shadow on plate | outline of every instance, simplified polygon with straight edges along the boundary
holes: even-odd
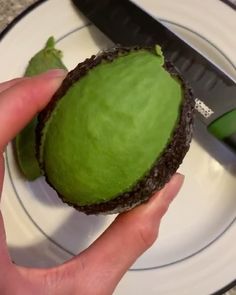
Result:
[[[103,33],[86,18],[83,13],[80,12],[76,6],[75,9],[75,10],[78,16],[79,21],[80,20],[82,19],[86,25],[87,23],[88,25],[88,29],[92,39],[93,39],[97,46],[102,50],[102,49],[106,49],[114,45],[114,43]],[[108,47],[104,48],[104,44],[108,45],[106,46]]]
[[[103,33],[95,26],[94,25],[90,25],[89,27],[88,25],[89,34],[90,32],[91,37],[96,44],[100,49],[101,50],[105,50],[114,46],[114,43]],[[105,43],[105,48],[104,46]]]
[[[42,240],[25,247],[18,247],[9,245],[9,249],[12,259],[16,264],[27,267],[51,267],[60,264],[85,250],[104,230],[107,225],[107,217],[103,216],[86,216],[85,214],[74,212],[69,216],[67,220],[63,221],[55,232],[48,236],[36,225],[37,229],[41,232],[43,236]],[[50,216],[46,217],[49,221]]]

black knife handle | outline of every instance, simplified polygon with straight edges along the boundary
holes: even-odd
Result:
[[[220,0],[227,5],[228,5],[235,10],[236,10],[236,1],[234,0]]]

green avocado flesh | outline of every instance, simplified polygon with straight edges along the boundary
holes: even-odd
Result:
[[[47,41],[45,47],[41,50],[30,60],[25,72],[25,76],[29,76],[29,77],[37,75],[47,71],[51,69],[65,69],[66,71],[66,68],[61,59],[62,59],[62,53],[61,51],[56,49],[55,46],[55,41],[53,37],[50,37]]]
[[[221,117],[216,120],[208,127],[209,131],[219,139],[221,140],[230,136],[236,132],[236,109],[225,114]]]
[[[119,194],[128,190],[140,179],[146,174],[161,154],[170,140],[180,114],[180,110],[183,96],[180,83],[163,68],[163,56],[144,49],[143,50],[133,51],[117,58],[112,62],[104,61],[99,65],[92,69],[69,89],[65,95],[57,103],[44,127],[41,149],[41,155],[46,176],[49,182],[65,200],[71,203],[82,205],[94,204],[111,200]]]
[[[35,154],[35,142],[36,138],[35,133],[35,129],[37,122],[36,116],[17,136],[15,140],[16,152],[17,159],[20,169],[24,175],[28,180],[33,180],[40,176],[41,174],[40,168],[37,160]],[[66,69],[64,65],[61,60],[62,55],[60,51],[55,48],[55,42],[53,37],[50,37],[47,42],[45,48],[40,51],[31,59],[27,68],[25,72],[25,76],[32,76],[40,74],[48,70],[57,68]]]
[[[34,119],[26,126],[16,138],[15,143],[17,158],[19,166],[21,170],[25,177],[29,180],[33,180],[40,176],[41,174],[38,162],[35,156],[35,130],[37,122],[37,119]]]

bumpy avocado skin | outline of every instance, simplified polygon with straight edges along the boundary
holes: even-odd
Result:
[[[15,146],[16,156],[19,167],[21,171],[28,180],[32,181],[41,176],[40,168],[38,162],[36,158],[35,145],[36,138],[35,134],[35,130],[37,123],[37,116],[15,137]],[[62,55],[61,51],[57,50],[55,47],[55,42],[53,37],[50,37],[46,43],[45,47],[36,54],[30,61],[26,69],[24,77],[29,77],[37,75],[47,71],[47,70],[60,68],[61,69],[66,69],[66,68],[61,59]]]
[[[125,211],[145,201],[157,190],[161,189],[174,173],[180,164],[189,147],[191,138],[192,128],[193,106],[192,93],[188,86],[184,83],[171,63],[165,60],[165,67],[170,74],[181,83],[183,91],[183,101],[180,113],[176,127],[171,139],[161,156],[155,162],[155,163],[144,176],[135,183],[132,187],[118,195],[112,200],[96,204],[82,205],[76,204],[69,201],[65,197],[61,196],[64,201],[87,214],[114,213]],[[80,79],[91,69],[105,60],[113,61],[119,54],[132,50],[125,48],[121,48],[117,49],[114,49],[87,60],[83,63],[79,64],[77,68],[69,74],[62,86],[56,94],[48,108],[41,114],[37,130],[38,142],[38,155],[41,159],[42,166],[44,165],[42,158],[42,153],[40,156],[40,142],[42,145],[43,134],[43,130],[47,121],[50,117],[52,111],[60,99],[74,83]],[[50,181],[46,175],[47,180],[50,184]]]

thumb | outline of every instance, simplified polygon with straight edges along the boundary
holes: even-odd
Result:
[[[157,237],[161,219],[166,212],[171,202],[180,190],[184,179],[183,175],[175,174],[170,181],[161,191],[157,193],[145,204],[141,205],[126,213],[120,214],[106,231],[86,250],[68,264],[74,264],[74,274],[78,268],[78,264],[83,266],[83,278],[88,280],[87,284],[88,288],[96,286],[96,290],[103,290],[100,294],[111,294],[118,283],[124,274],[140,255],[144,252],[153,244]],[[93,294],[91,289],[85,294]]]

